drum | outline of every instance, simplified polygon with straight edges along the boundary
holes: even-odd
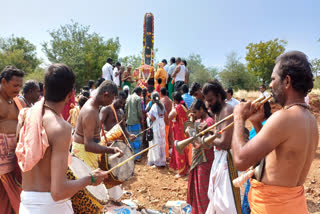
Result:
[[[90,185],[86,187],[78,192],[71,198],[72,204],[73,209],[75,214],[90,213],[100,213],[101,211],[107,203],[109,198],[108,192],[104,185],[102,184],[96,186],[92,186]],[[67,173],[67,178],[70,180],[76,180],[82,177],[88,176],[92,169],[88,166],[81,160],[79,158],[72,156],[72,166],[69,166]]]
[[[105,130],[105,135],[107,139],[107,142],[111,142],[116,141],[116,140],[121,138],[123,135],[122,129],[120,125],[121,124],[116,124],[116,125],[111,128],[113,129],[110,129],[107,133]]]
[[[123,141],[121,140],[117,140],[111,144],[111,147],[117,147],[123,151],[124,155],[121,157],[112,158],[110,157],[114,154],[102,154],[99,159],[99,168],[106,171],[110,170],[113,167],[117,165],[123,161],[131,157],[134,153],[130,147]],[[109,175],[104,181],[105,186],[109,189],[126,181],[131,177],[133,176],[134,172],[134,159],[132,159],[120,167],[116,169],[111,173]]]

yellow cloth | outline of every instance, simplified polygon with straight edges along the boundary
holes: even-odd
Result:
[[[251,213],[254,214],[294,214],[292,213],[307,214],[308,212],[307,205],[303,186],[293,187],[286,187],[266,185],[254,179],[250,179],[251,186],[248,197],[249,199],[249,204],[251,209]]]
[[[155,86],[158,84],[157,81],[158,78],[161,78],[162,79],[161,88],[164,87],[166,87],[166,80],[167,74],[165,70],[163,69],[165,68],[159,68],[156,73],[154,79],[155,77],[155,84],[156,82]]]
[[[85,145],[83,144],[81,144],[74,142],[72,144],[72,155],[73,155],[84,161],[85,163],[93,169],[97,169],[99,167],[98,164],[99,156],[100,154],[93,153],[85,151]]]
[[[71,116],[70,122],[73,128],[77,127],[76,126],[77,121],[80,110],[80,107],[79,106],[75,106],[75,107],[71,109],[69,113],[70,113],[70,118]]]

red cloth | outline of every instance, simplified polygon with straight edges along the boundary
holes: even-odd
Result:
[[[210,174],[211,168],[214,158],[214,153],[213,149],[208,149],[210,150],[205,150],[205,153],[207,157],[207,162],[204,162],[199,165],[195,168],[190,171],[188,182],[187,203],[191,205],[192,211],[191,209],[191,213],[197,214],[201,214],[206,212],[209,203],[208,192]]]
[[[160,86],[157,82],[156,89],[156,90],[160,96],[161,84]]]
[[[61,113],[64,119],[67,120],[69,118],[70,114],[70,109],[74,108],[72,107],[75,106],[75,91],[73,91],[73,94],[70,100],[69,101],[64,107]],[[73,104],[73,106],[70,105]]]
[[[169,168],[181,175],[186,175],[188,171],[189,167],[188,162],[188,148],[185,148],[183,154],[181,155],[177,152],[175,147],[173,144],[172,148],[172,152],[170,161]],[[183,130],[183,126],[184,122],[188,120],[187,117],[186,110],[187,112],[186,108],[182,107],[182,104],[178,104],[175,109],[177,113],[176,120],[173,124],[173,128],[174,140],[176,140],[180,141],[185,139],[185,135]]]
[[[14,213],[19,213],[20,199],[21,189],[15,181],[14,177],[13,172],[11,172],[0,176],[0,200],[1,204],[0,209],[0,214],[6,214],[13,213],[12,211],[16,212]]]
[[[204,151],[207,161],[201,163],[191,170],[189,176],[188,182],[187,203],[191,205],[191,213],[197,214],[201,214],[206,212],[209,202],[208,194],[207,193],[208,191],[210,175],[212,164],[214,160],[214,151],[211,147],[210,149]],[[214,120],[210,117],[204,119],[207,124],[207,127],[214,124]],[[198,122],[203,122],[202,120]]]

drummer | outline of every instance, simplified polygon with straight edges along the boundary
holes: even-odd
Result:
[[[114,126],[120,122],[121,127],[124,134],[126,135],[121,138],[117,139],[114,140],[124,140],[129,139],[129,141],[134,141],[137,137],[133,134],[131,134],[127,131],[126,126],[125,115],[123,109],[122,109],[126,102],[126,94],[123,92],[119,92],[118,96],[117,97],[113,102],[111,105],[103,107],[100,112],[99,116],[100,120],[103,125],[105,131],[110,131]]]
[[[120,122],[120,126],[123,130],[118,130],[116,131],[120,131],[126,135],[124,137],[123,135],[119,138],[113,140],[123,140],[127,143],[126,144],[130,146],[129,142],[126,141],[128,137],[130,141],[134,141],[137,137],[133,134],[128,133],[127,129],[126,128],[126,124],[124,112],[122,108],[125,105],[126,101],[126,94],[123,92],[119,92],[118,96],[117,97],[113,102],[111,105],[103,107],[100,112],[100,120],[103,125],[105,131],[110,131],[116,125]],[[117,202],[120,200],[123,193],[122,188],[121,190],[120,184],[109,189],[108,190],[110,198],[112,201]]]
[[[79,114],[74,136],[73,148],[72,149],[72,154],[81,159],[93,169],[98,168],[98,164],[99,154],[110,153],[114,153],[121,152],[119,157],[123,155],[123,152],[119,148],[115,148],[109,147],[103,145],[104,143],[100,141],[100,134],[101,130],[100,126],[99,111],[100,106],[105,106],[111,104],[114,98],[118,92],[117,86],[111,80],[106,80],[98,87],[96,95],[88,100],[82,108]]]
[[[71,202],[68,198],[72,197],[78,191],[88,185],[99,185],[107,175],[103,170],[97,169],[80,179],[72,181],[67,181],[66,173],[68,165],[68,157],[71,138],[71,127],[61,116],[61,112],[67,102],[68,103],[73,94],[73,89],[75,81],[75,76],[71,69],[62,64],[52,64],[45,73],[45,98],[38,102],[29,109],[24,109],[20,112],[18,128],[23,124],[20,134],[20,138],[17,147],[16,152],[20,168],[22,169],[22,188],[20,209],[19,213],[45,213],[49,214],[58,213],[73,213]]]

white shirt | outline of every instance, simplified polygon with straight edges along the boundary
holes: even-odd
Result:
[[[113,71],[113,81],[119,88],[120,86],[120,73],[117,67],[115,67]],[[118,74],[118,76],[115,75]]]
[[[180,70],[177,74],[175,80],[175,82],[179,81],[183,81],[183,82],[185,81],[185,77],[186,69],[184,65],[178,65],[180,66]]]
[[[102,67],[102,77],[106,80],[112,80],[113,70],[113,68],[111,64],[107,63]]]
[[[232,97],[230,98],[232,99],[228,100],[226,98],[226,103],[227,103],[233,106],[233,107],[239,104],[241,102],[236,99]]]
[[[168,74],[169,69],[169,65],[167,63],[164,67],[164,69]]]
[[[170,64],[167,74],[172,76],[173,73],[176,67],[176,65],[174,62],[171,66]]]
[[[95,97],[97,94],[97,89],[94,89],[94,91],[93,89],[91,93],[90,91],[90,97]]]
[[[265,98],[269,96],[269,93],[267,91],[263,91],[265,92],[261,93],[259,97],[265,97]]]
[[[166,81],[168,84],[169,78],[169,74],[172,78],[172,75],[176,67],[176,64],[174,63],[170,65],[167,73],[167,77]]]

